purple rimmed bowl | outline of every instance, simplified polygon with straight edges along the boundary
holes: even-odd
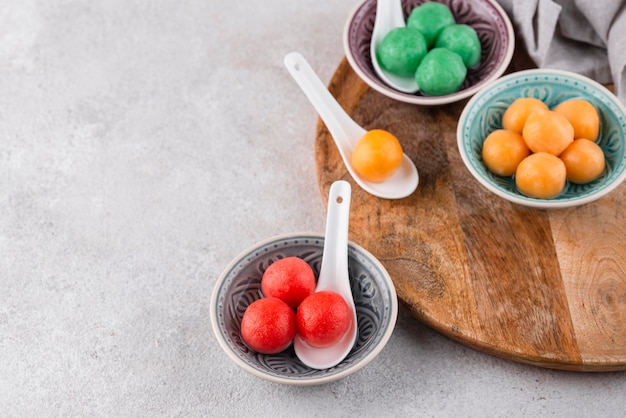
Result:
[[[507,68],[512,58],[515,43],[513,27],[506,13],[494,0],[440,0],[439,2],[448,6],[452,12],[457,23],[470,25],[476,31],[481,44],[481,61],[477,67],[468,70],[466,78],[459,91],[444,96],[427,96],[420,92],[413,94],[401,92],[390,87],[379,78],[374,69],[371,61],[370,44],[376,13],[376,0],[366,0],[349,15],[344,31],[343,42],[347,60],[357,75],[372,88],[382,94],[398,101],[419,105],[431,106],[449,104],[470,97],[490,82],[501,76]],[[403,12],[406,19],[414,8],[427,1],[424,0],[402,0]]]

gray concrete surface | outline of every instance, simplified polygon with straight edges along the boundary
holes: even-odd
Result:
[[[277,385],[248,375],[228,359],[213,336],[209,320],[209,297],[220,271],[247,246],[273,235],[299,231],[323,232],[325,215],[315,176],[312,139],[317,116],[282,65],[284,54],[298,49],[313,65],[324,81],[329,79],[343,55],[341,39],[345,18],[358,1],[276,0],[209,1],[195,0],[6,0],[0,3],[0,312],[0,417],[106,417],[379,416],[472,417],[551,416],[623,416],[626,402],[626,373],[585,374],[547,370],[501,360],[460,345],[430,330],[402,311],[394,335],[379,357],[355,375],[329,385],[303,388]]]

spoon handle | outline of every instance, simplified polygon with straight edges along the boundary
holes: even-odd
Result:
[[[346,181],[340,180],[332,183],[329,194],[327,219],[322,263],[316,290],[334,290],[341,294],[348,303],[352,302],[352,298],[348,275],[348,231],[351,195],[351,185]]]
[[[377,0],[375,23],[373,31],[375,32],[372,36],[373,40],[372,44],[376,44],[380,43],[389,30],[398,27],[404,27],[406,24],[402,8],[402,0]],[[382,31],[381,32],[381,28],[386,30]]]
[[[353,150],[356,143],[364,134],[365,130],[355,122],[351,118],[333,97],[306,60],[300,53],[292,52],[285,56],[284,62],[288,70],[312,104],[325,124],[332,136],[337,140],[349,147],[350,155]],[[343,147],[339,147],[341,153],[343,153]]]

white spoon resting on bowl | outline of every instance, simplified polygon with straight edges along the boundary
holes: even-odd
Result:
[[[399,91],[406,93],[416,93],[419,89],[417,82],[414,76],[402,76],[394,74],[382,68],[378,61],[376,51],[382,41],[391,30],[400,27],[405,27],[406,23],[404,19],[401,0],[377,0],[375,21],[370,44],[370,54],[373,67],[377,75],[389,86]]]
[[[351,193],[350,183],[342,180],[332,183],[329,194],[327,219],[323,252],[321,267],[315,292],[326,290],[335,292],[343,297],[352,312],[350,327],[338,342],[328,347],[321,348],[312,346],[307,343],[297,334],[294,340],[294,347],[296,355],[307,366],[317,369],[327,369],[340,363],[351,351],[357,338],[357,323],[356,310],[351,290],[348,271],[348,230]]]

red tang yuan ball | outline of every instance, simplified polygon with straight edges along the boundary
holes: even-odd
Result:
[[[262,277],[261,286],[261,290],[264,296],[276,297],[282,300],[294,309],[308,296],[314,292],[316,286],[316,282],[313,270],[306,261],[294,256],[281,259],[274,262],[266,269]]]
[[[244,313],[241,324],[241,335],[245,343],[253,350],[265,354],[273,354],[278,353],[286,349],[292,342],[296,332],[296,327],[295,314],[292,308],[280,299],[272,297],[258,299],[249,305]]]
[[[301,338],[310,345],[316,347],[327,347],[332,345],[340,340],[350,327],[352,319],[352,313],[350,308],[341,295],[332,291],[320,291],[312,294],[303,301],[298,308],[296,315],[297,331]]]

